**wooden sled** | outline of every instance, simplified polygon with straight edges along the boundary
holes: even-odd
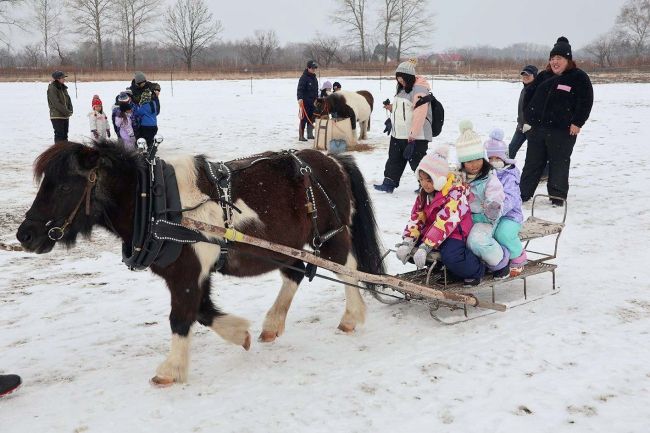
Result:
[[[558,293],[555,276],[556,264],[548,262],[557,257],[557,249],[560,236],[565,225],[567,210],[567,202],[563,199],[540,194],[533,198],[531,215],[523,224],[520,236],[529,259],[522,273],[517,276],[499,280],[495,280],[492,275],[486,274],[479,285],[471,287],[464,287],[462,282],[451,282],[444,267],[439,264],[440,254],[432,251],[427,258],[428,266],[425,268],[397,275],[398,278],[448,293],[464,292],[497,304],[497,293],[512,298],[512,291],[506,291],[514,284],[508,284],[519,280],[523,282],[523,299],[500,299],[499,304],[512,308],[531,302],[548,295]],[[442,323],[453,324],[477,318],[494,312],[459,303],[414,296],[389,287],[377,288],[373,296],[382,303],[391,304],[409,301],[414,301],[426,303],[433,318]],[[562,220],[557,222],[549,221],[535,216],[535,204],[539,197],[558,199],[564,202]],[[541,295],[530,296],[527,279],[547,272],[551,274],[551,290]],[[531,242],[548,236],[555,236],[553,252],[542,252],[531,249]],[[388,250],[384,257],[392,251]]]

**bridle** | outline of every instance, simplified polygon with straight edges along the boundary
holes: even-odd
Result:
[[[72,212],[64,221],[63,225],[51,227],[47,232],[48,238],[56,242],[64,237],[65,232],[76,216],[82,204],[85,200],[85,215],[90,216],[90,202],[92,190],[96,184],[97,178],[97,167],[90,170],[87,176],[87,182],[84,191]],[[46,222],[45,226],[48,227],[60,218],[52,219]],[[26,219],[32,219],[27,216]]]

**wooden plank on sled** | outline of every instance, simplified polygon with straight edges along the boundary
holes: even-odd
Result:
[[[550,235],[561,233],[565,225],[565,223],[553,222],[532,216],[526,219],[523,224],[519,235],[521,240],[525,241]]]
[[[505,311],[507,307],[501,304],[480,300],[472,295],[457,293],[449,293],[411,282],[389,275],[378,275],[350,269],[340,264],[324,259],[304,250],[294,248],[247,235],[238,231],[206,223],[189,218],[183,217],[181,222],[183,226],[212,234],[232,241],[251,245],[282,254],[318,266],[336,273],[350,277],[363,282],[388,286],[415,296],[457,302],[472,306],[500,311]]]

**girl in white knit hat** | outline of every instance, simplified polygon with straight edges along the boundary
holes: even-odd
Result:
[[[509,264],[510,252],[494,238],[494,232],[501,217],[505,195],[503,187],[494,170],[487,159],[485,149],[480,137],[473,129],[472,122],[465,120],[459,124],[460,135],[456,142],[457,156],[470,187],[473,198],[470,204],[474,225],[469,235],[467,242],[469,249],[484,261],[495,278],[508,278],[510,271]]]
[[[478,284],[484,272],[484,267],[479,258],[466,247],[466,241],[472,227],[472,221],[468,195],[470,190],[449,170],[447,145],[438,145],[431,154],[424,156],[416,170],[421,188],[411,212],[411,218],[403,232],[403,240],[395,252],[397,256],[404,264],[410,258],[414,248],[418,247],[412,257],[418,269],[425,266],[427,254],[432,250],[439,250],[442,262],[450,272],[470,285]]]
[[[431,104],[423,104],[415,108],[417,101],[430,93],[430,87],[426,79],[421,76],[417,76],[415,71],[416,59],[412,59],[398,65],[395,74],[397,85],[397,91],[392,103],[383,106],[391,113],[391,122],[392,128],[387,128],[391,136],[389,148],[389,153],[384,172],[384,181],[380,184],[374,186],[377,190],[390,193],[399,186],[401,177],[408,161],[412,170],[414,171],[428,150],[428,144],[432,139],[432,115]]]

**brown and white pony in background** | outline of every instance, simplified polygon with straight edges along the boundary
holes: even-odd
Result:
[[[62,227],[60,241],[68,246],[73,246],[79,234],[89,237],[94,226],[102,226],[130,245],[133,234],[137,169],[145,163],[142,157],[110,142],[97,143],[92,147],[78,143],[61,142],[45,150],[35,161],[35,177],[41,180],[37,196],[18,230],[17,237],[25,250],[40,253],[50,252],[57,242],[48,236],[53,227]],[[314,237],[310,216],[305,209],[306,200],[305,181],[291,155],[268,152],[254,158],[237,161],[232,173],[232,202],[241,213],[234,213],[232,224],[236,230],[273,242],[303,249]],[[165,280],[171,294],[170,324],[172,333],[171,348],[166,360],[158,367],[152,381],[160,386],[187,380],[191,328],[196,321],[210,328],[225,340],[248,349],[251,342],[248,320],[223,312],[212,302],[210,275],[220,255],[220,245],[208,243],[184,244],[180,256],[167,267],[151,266],[151,270]],[[320,256],[353,269],[379,274],[383,272],[375,219],[362,174],[350,156],[327,156],[316,150],[302,150],[295,154],[310,166],[316,178],[336,206],[343,229],[320,247]],[[283,282],[276,300],[266,315],[260,336],[261,341],[269,343],[284,332],[287,312],[304,273],[284,266],[305,270],[305,264],[301,261],[249,245],[232,243],[225,264],[218,273],[241,277],[259,275],[279,268]],[[211,197],[218,197],[217,189],[206,172],[204,156],[186,156],[166,161],[174,167],[183,208],[190,208]],[[346,307],[338,327],[345,332],[351,332],[365,320],[365,306],[358,288],[345,285]],[[336,228],[337,221],[321,189],[313,187],[318,213],[317,225],[321,234]],[[188,218],[224,226],[223,210],[214,200],[184,213]],[[341,280],[357,284],[342,275]]]
[[[355,92],[342,90],[334,93],[328,96],[331,97],[337,95],[344,97],[345,101],[344,102],[354,111],[359,127],[359,140],[363,140],[367,139],[367,132],[370,128],[370,119],[374,103],[374,99],[370,93],[370,92],[363,90]]]

